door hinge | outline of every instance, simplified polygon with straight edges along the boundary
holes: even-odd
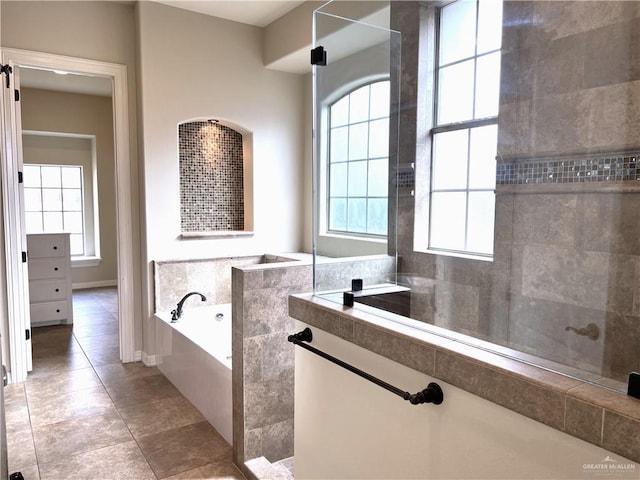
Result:
[[[20,91],[17,89],[15,89],[14,94],[14,98],[16,102],[20,101]]]
[[[12,67],[8,64],[4,64],[6,65],[0,65],[0,74],[5,74],[6,76],[6,88],[10,88],[10,75],[13,71]]]
[[[22,262],[25,263],[27,262],[27,252],[23,251],[21,252]]]
[[[327,52],[321,45],[311,50],[311,65],[326,66],[327,64]]]
[[[26,336],[26,340],[30,340],[30,329],[26,329],[25,332]]]
[[[23,173],[22,171],[18,171],[18,182],[19,184],[23,183]]]

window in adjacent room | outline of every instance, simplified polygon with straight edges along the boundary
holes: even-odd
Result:
[[[83,167],[78,165],[60,165],[33,164],[24,166],[24,197],[26,233],[70,233],[70,247],[72,256],[85,256],[85,240],[83,194]]]
[[[435,123],[432,129],[432,151],[429,244],[430,249],[491,257],[493,253],[495,195],[495,161],[497,145],[497,121],[499,97],[502,19],[502,2],[495,0],[458,0],[439,9],[438,28],[438,48],[436,59]]]
[[[345,95],[329,106],[329,136],[327,169],[328,199],[327,231],[331,233],[380,237],[387,235],[388,202],[389,100],[389,80],[373,82],[358,88]]]

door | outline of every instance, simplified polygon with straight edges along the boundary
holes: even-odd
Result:
[[[24,194],[22,179],[22,139],[19,94],[19,69],[9,62],[3,68],[0,102],[2,125],[2,194],[6,268],[7,304],[11,377],[11,383],[24,381],[32,367],[32,354],[29,302],[26,237],[23,204]]]

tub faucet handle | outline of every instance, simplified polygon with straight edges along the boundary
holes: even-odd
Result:
[[[177,322],[181,316],[183,312],[183,305],[187,298],[193,295],[198,295],[201,297],[201,301],[206,301],[206,297],[202,294],[198,292],[189,292],[179,301],[175,309],[171,311],[172,316],[171,323]]]

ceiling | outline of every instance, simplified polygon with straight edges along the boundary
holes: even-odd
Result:
[[[111,96],[112,88],[112,82],[111,78],[103,77],[94,77],[82,75],[56,73],[53,71],[21,67],[20,70],[20,83],[21,87],[25,87],[81,94],[105,96]]]
[[[215,0],[211,1],[203,0],[153,0],[159,3],[200,13],[261,27],[265,27],[304,2],[305,1],[265,0]]]

